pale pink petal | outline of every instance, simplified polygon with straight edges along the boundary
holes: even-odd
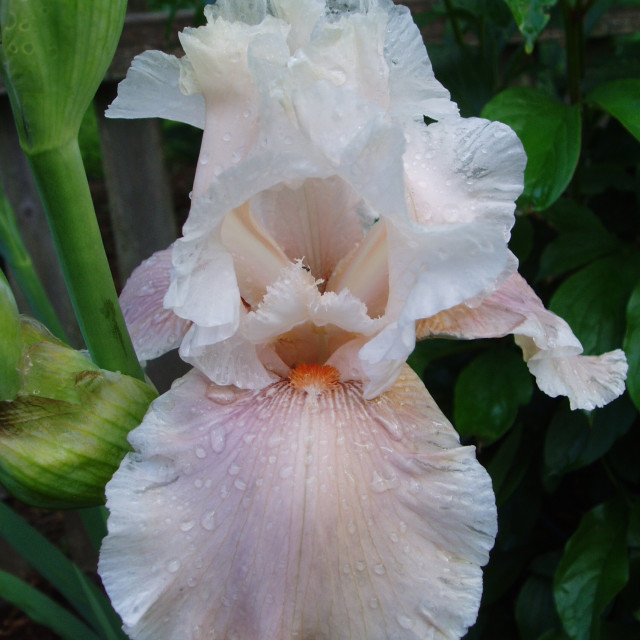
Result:
[[[130,435],[133,448],[108,486],[109,532],[101,553],[100,570],[105,586],[131,637],[136,640],[174,640],[216,638],[227,640],[279,640],[296,637],[358,640],[457,639],[475,620],[482,588],[481,565],[485,564],[496,532],[496,513],[489,476],[476,461],[472,447],[460,447],[458,437],[415,375],[407,369],[394,388],[374,401],[364,401],[358,384],[341,383],[309,392],[283,381],[253,393],[214,385],[193,371],[153,404],[142,425]]]
[[[230,22],[222,18],[215,19],[210,8],[207,12],[208,24],[202,27],[184,30],[180,35],[181,44],[186,54],[186,59],[181,68],[181,87],[186,94],[203,94],[206,105],[205,127],[193,189],[194,197],[199,196],[206,192],[213,178],[229,167],[242,161],[255,145],[259,131],[257,104],[257,88],[250,70],[248,52],[253,40],[269,35],[279,38],[284,44],[289,28],[282,22],[268,15],[260,24],[252,25],[241,22]]]
[[[530,370],[535,376],[537,383],[541,390],[553,397],[563,395],[569,398],[571,408],[590,410],[604,406],[625,392],[625,382],[628,366],[624,352],[620,349],[597,356],[549,357],[543,350],[526,362]]]
[[[505,241],[514,220],[515,201],[522,191],[524,184],[523,176],[526,158],[522,144],[512,130],[504,124],[475,118],[450,119],[427,126],[416,124],[407,130],[408,143],[404,158],[408,205],[415,220],[424,225],[459,224],[483,220],[502,227]]]
[[[325,180],[310,178],[295,190],[282,185],[278,188],[267,190],[252,199],[252,211],[276,240],[291,261],[302,260],[316,278],[326,282],[338,263],[363,238],[363,218],[370,216],[372,223],[373,217],[357,192],[341,179],[334,176]]]
[[[546,309],[536,294],[521,276],[516,273],[507,279],[498,291],[481,301],[474,301],[475,306],[463,304],[421,321],[417,325],[417,338],[424,338],[430,335],[447,336],[467,339],[498,337],[514,333],[516,343],[522,348],[524,358],[542,390],[553,397],[560,395],[568,396],[572,409],[583,409],[590,410],[608,403],[624,392],[627,367],[624,353],[618,350],[599,356],[582,356],[582,346],[565,321]]]
[[[138,358],[143,361],[155,358],[172,349],[177,348],[192,323],[179,317],[172,310],[163,308],[163,300],[170,282],[172,248],[170,247],[154,254],[135,269],[127,281],[120,295],[120,302],[128,329]]]

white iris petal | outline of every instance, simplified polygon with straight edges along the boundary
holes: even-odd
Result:
[[[507,247],[516,199],[522,190],[525,158],[521,143],[508,127],[480,119],[463,119],[435,77],[410,12],[386,0],[219,0],[205,10],[209,24],[181,36],[187,55],[179,60],[152,51],[136,59],[109,114],[122,117],[161,116],[205,127],[189,217],[172,249],[143,265],[122,293],[137,350],[149,358],[179,344],[181,356],[196,368],[156,401],[131,439],[133,448],[108,486],[109,530],[100,559],[100,574],[129,635],[136,640],[280,640],[284,638],[347,640],[456,640],[474,622],[481,597],[481,570],[496,535],[496,514],[490,479],[404,363],[419,336],[481,337],[514,333],[543,391],[570,395],[572,406],[591,408],[621,393],[626,366],[621,353],[585,358],[569,327],[545,309],[515,272],[516,262]],[[439,121],[425,127],[423,116]]]

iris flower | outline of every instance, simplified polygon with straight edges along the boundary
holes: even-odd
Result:
[[[136,59],[108,115],[116,117],[166,117],[204,128],[190,214],[179,240],[141,265],[128,282],[121,299],[139,356],[147,360],[175,347],[194,368],[154,403],[130,439],[133,449],[107,487],[110,529],[101,553],[100,575],[129,635],[134,639],[220,640],[460,638],[476,618],[482,590],[482,571],[496,534],[496,510],[490,479],[405,362],[418,337],[437,335],[465,338],[514,335],[543,391],[568,395],[573,406],[590,409],[610,401],[623,391],[626,366],[622,352],[587,358],[565,322],[547,311],[519,274],[507,246],[517,196],[522,192],[525,154],[509,127],[477,118],[464,119],[435,78],[420,35],[407,10],[386,0],[335,2],[328,0],[221,0],[206,9],[207,25],[182,32],[183,59],[149,51]]]

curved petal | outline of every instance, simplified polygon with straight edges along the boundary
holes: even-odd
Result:
[[[200,373],[191,373],[153,404],[142,425],[129,436],[136,452],[129,454],[108,486],[109,532],[101,551],[100,570],[104,584],[132,639],[181,640],[188,638],[275,640],[292,637],[367,640],[432,638],[442,640],[458,639],[475,619],[481,593],[481,565],[486,562],[496,531],[496,514],[489,476],[476,461],[472,447],[460,447],[457,435],[414,374],[407,369],[393,389],[373,402],[363,400],[358,384],[333,382],[323,390],[299,388],[284,380],[255,393],[210,384]]]
[[[560,395],[569,396],[571,409],[583,409],[590,410],[608,403],[624,392],[627,363],[623,352],[618,350],[599,356],[582,356],[582,346],[565,321],[546,309],[536,294],[519,274],[515,273],[504,282],[500,289],[480,302],[474,301],[475,307],[464,304],[423,320],[417,324],[417,338],[424,338],[430,335],[445,335],[460,338],[490,338],[514,334],[516,342],[522,349],[524,358],[542,391],[553,397]]]
[[[147,360],[155,358],[179,346],[191,323],[179,317],[172,310],[163,308],[163,300],[170,282],[172,247],[154,254],[135,269],[127,281],[120,295],[120,302],[128,329],[137,355],[140,360]]]
[[[422,123],[425,115],[435,120],[458,116],[458,106],[451,100],[449,92],[436,79],[424,45],[424,40],[408,9],[403,6],[393,6],[389,11],[389,18],[386,29],[386,39],[384,45],[384,55],[389,69],[388,88],[390,96],[390,113],[406,122],[415,121]]]
[[[456,118],[428,125],[416,124],[407,130],[407,149],[403,159],[409,207],[415,220],[423,225],[461,224],[479,220],[488,221],[501,226],[507,241],[514,219],[515,201],[523,190],[526,156],[521,143],[513,131],[504,124],[476,118]]]
[[[185,123],[203,129],[205,124],[205,105],[203,97],[197,94],[187,96],[180,89],[179,85],[181,64],[177,58],[159,51],[147,51],[135,57],[125,79],[118,86],[118,96],[105,113],[106,117],[132,119],[158,117]]]

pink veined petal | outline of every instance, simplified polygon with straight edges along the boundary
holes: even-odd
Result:
[[[291,261],[302,260],[316,279],[322,279],[326,282],[338,263],[363,237],[363,218],[370,212],[355,190],[342,180],[334,176],[327,179],[310,178],[297,188],[293,189],[285,186],[265,191],[251,200],[252,211],[269,231]]]
[[[425,639],[446,640],[460,638],[475,619],[482,589],[481,565],[485,564],[496,533],[496,512],[489,476],[476,461],[472,447],[461,447],[456,433],[416,377],[407,367],[394,388],[374,401],[365,401],[358,384],[333,383],[322,391],[314,387],[300,388],[284,380],[255,393],[214,385],[194,370],[153,404],[142,425],[130,434],[133,448],[108,486],[109,532],[101,551],[100,574],[128,634],[135,640],[219,639],[224,640],[281,640],[285,638],[347,640]]]
[[[151,360],[179,346],[192,323],[179,317],[172,310],[163,308],[163,300],[170,283],[171,261],[172,247],[154,254],[135,269],[127,281],[120,295],[120,301],[127,326],[137,355],[140,360]]]
[[[524,358],[540,389],[552,397],[564,395],[569,398],[572,409],[583,409],[590,410],[608,403],[624,392],[627,367],[626,358],[620,349],[598,356],[582,356],[582,346],[565,321],[546,309],[536,294],[519,274],[515,273],[506,280],[500,289],[480,302],[474,307],[463,304],[420,321],[417,326],[418,339],[434,335],[446,335],[461,338],[488,338],[514,334],[516,342],[522,349]]]

